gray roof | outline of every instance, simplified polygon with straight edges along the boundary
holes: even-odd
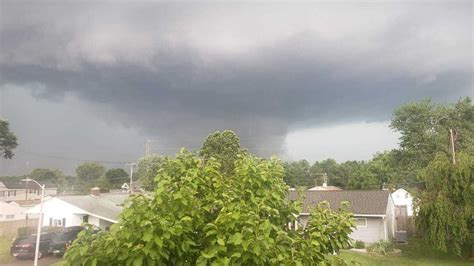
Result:
[[[339,191],[304,191],[305,198],[303,204],[303,213],[309,213],[312,208],[322,201],[328,201],[332,210],[336,210],[340,207],[340,203],[344,201],[350,202],[349,210],[355,214],[376,215],[385,215],[390,194],[389,190],[370,190],[366,191],[362,190],[353,191],[347,190],[343,190]],[[289,191],[289,198],[293,200],[297,199],[298,195],[296,191]]]
[[[10,189],[42,189],[39,185],[34,182],[29,182],[18,180],[4,180],[0,182],[3,183],[3,184],[5,188]],[[57,186],[48,181],[46,182],[40,182],[40,183],[45,185],[46,188],[57,188]],[[3,186],[0,186],[0,187],[4,187]]]
[[[106,218],[113,221],[117,221],[121,212],[123,208],[123,204],[129,195],[127,194],[101,194],[100,196],[86,195],[80,195],[58,196],[58,198],[75,206],[91,214],[102,217]]]

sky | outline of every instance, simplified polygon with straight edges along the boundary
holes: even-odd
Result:
[[[120,167],[143,156],[145,140],[153,140],[152,151],[160,154],[173,155],[182,147],[197,150],[208,134],[217,130],[232,129],[239,135],[243,146],[261,157],[276,155],[285,160],[307,159],[311,162],[328,158],[339,160],[368,160],[378,151],[397,148],[399,135],[389,127],[393,110],[402,104],[427,98],[440,103],[454,102],[464,96],[474,96],[473,79],[473,7],[471,1],[350,1],[290,3],[253,2],[249,3],[132,1],[0,1],[0,116],[8,119],[20,143],[13,160],[0,160],[0,175],[23,174],[36,167],[57,168],[72,175],[76,166],[85,161],[100,161],[108,167]]]

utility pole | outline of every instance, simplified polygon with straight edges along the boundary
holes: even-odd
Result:
[[[131,194],[133,189],[133,170],[136,165],[136,163],[127,163],[126,166],[130,167],[130,179],[129,184],[130,182],[129,190],[129,194]]]
[[[455,149],[454,140],[453,131],[452,129],[448,129],[450,130],[450,137],[452,152],[452,156],[453,164],[456,164],[455,153]]]
[[[25,200],[28,200],[28,195],[29,185],[28,180],[29,182],[29,161],[26,162],[27,176],[26,181],[25,196]]]
[[[327,173],[323,172],[325,173],[315,173],[314,175],[318,176],[322,176],[323,180],[323,185],[321,186],[326,187],[328,182]],[[315,179],[315,186],[318,186],[318,181],[319,180]]]

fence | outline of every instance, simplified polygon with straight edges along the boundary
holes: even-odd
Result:
[[[34,228],[36,228],[38,224],[38,218],[31,218],[27,220],[2,221],[0,223],[0,237],[16,237],[18,234],[20,228],[28,227],[28,233],[35,233]]]

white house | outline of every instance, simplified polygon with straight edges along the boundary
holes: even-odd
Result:
[[[26,216],[25,211],[26,210],[14,203],[12,203],[0,202],[0,222],[4,221],[8,221],[25,220]]]
[[[305,198],[303,202],[303,209],[298,218],[298,224],[294,225],[295,227],[302,226],[306,226],[310,215],[310,210],[323,201],[327,201],[330,205],[330,209],[337,210],[342,202],[346,201],[350,203],[348,211],[352,212],[356,220],[356,227],[349,237],[355,240],[359,240],[368,243],[372,243],[381,240],[390,240],[394,237],[395,231],[395,221],[394,204],[390,192],[386,190],[368,191],[359,190],[359,191],[340,190],[328,191],[305,191]],[[298,197],[296,191],[290,191],[288,195],[292,201]]]
[[[9,202],[11,201],[26,200],[24,201],[32,200],[36,200],[41,198],[41,188],[37,184],[33,182],[29,182],[14,180],[8,180],[4,181],[0,181],[0,201],[5,201]],[[45,196],[51,195],[52,196],[57,195],[57,187],[54,185],[49,183],[45,183]]]
[[[392,193],[392,197],[395,205],[398,206],[406,206],[407,216],[411,217],[412,215],[413,217],[413,197],[409,192],[402,188],[396,190],[396,191]]]
[[[43,220],[43,226],[58,226],[62,227],[69,226],[75,226],[80,225],[85,222],[94,225],[103,229],[108,229],[112,224],[116,223],[123,208],[123,204],[129,195],[120,193],[107,193],[99,194],[98,191],[94,191],[94,194],[88,195],[73,195],[53,197],[43,203],[43,211],[44,215]],[[39,213],[39,205],[27,211],[27,213]]]

